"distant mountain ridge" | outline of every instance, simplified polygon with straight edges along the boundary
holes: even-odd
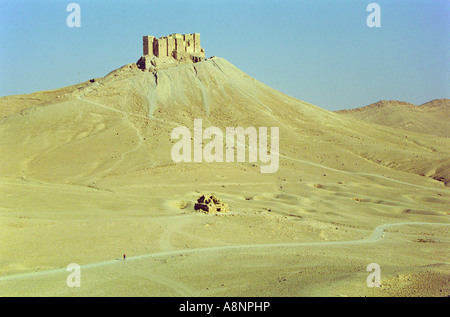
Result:
[[[382,125],[414,132],[434,135],[442,137],[450,137],[450,125],[448,124],[450,117],[450,99],[435,99],[420,105],[416,105],[407,102],[391,100],[382,100],[364,107],[353,109],[336,111],[336,113],[352,118]]]

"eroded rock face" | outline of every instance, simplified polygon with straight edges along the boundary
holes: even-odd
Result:
[[[207,194],[209,195],[203,195],[198,199],[196,205],[195,203],[194,209],[205,213],[229,212],[229,208],[228,204],[222,203],[221,200],[213,195]]]

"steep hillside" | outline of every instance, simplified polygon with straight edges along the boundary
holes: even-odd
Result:
[[[298,159],[351,173],[367,169],[385,173],[387,168],[428,176],[448,182],[449,158],[447,140],[426,138],[418,134],[405,134],[400,131],[358,121],[328,111],[285,95],[252,78],[222,58],[213,58],[199,63],[178,65],[153,72],[139,70],[135,64],[129,64],[97,80],[64,89],[21,96],[3,97],[0,103],[5,115],[1,122],[0,132],[3,137],[0,142],[0,176],[27,178],[51,182],[90,185],[114,175],[142,172],[142,176],[150,176],[142,171],[163,167],[180,167],[184,164],[175,164],[171,158],[171,149],[176,140],[169,140],[174,127],[187,126],[192,132],[194,119],[203,119],[203,129],[211,126],[220,127],[224,132],[226,127],[280,127],[280,165],[285,166]],[[248,164],[218,164],[223,167],[239,170]],[[217,164],[203,164],[200,168],[214,172]],[[291,175],[281,167],[279,174]],[[182,168],[189,174],[188,164]],[[247,177],[239,173],[236,178]],[[380,108],[374,105],[367,109]]]

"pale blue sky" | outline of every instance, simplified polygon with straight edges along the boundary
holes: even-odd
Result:
[[[161,36],[176,33],[201,33],[202,46],[206,51],[206,55],[223,57],[250,75],[279,91],[329,110],[359,107],[381,100],[398,100],[420,104],[436,98],[450,98],[450,0],[392,0],[376,1],[354,0],[278,0],[191,0],[117,1],[84,0],[76,1],[52,0],[0,0],[0,96],[58,88],[96,77],[101,77],[124,64],[136,62],[142,54],[142,35]],[[81,28],[69,28],[66,24],[67,4],[77,2],[81,8]],[[368,28],[366,7],[373,1],[381,6],[381,28]]]

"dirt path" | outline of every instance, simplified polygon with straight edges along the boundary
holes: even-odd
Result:
[[[363,239],[344,241],[314,242],[286,243],[263,244],[235,245],[187,249],[165,251],[137,256],[127,257],[127,262],[131,261],[185,254],[188,254],[202,252],[208,252],[227,251],[245,249],[271,248],[288,247],[317,246],[331,246],[354,245],[368,243],[374,243],[380,241],[385,234],[385,229],[391,227],[409,225],[429,225],[450,226],[450,223],[439,223],[417,222],[401,222],[399,223],[393,223],[377,226],[369,237]],[[59,268],[61,269],[48,270],[37,272],[26,273],[0,277],[0,282],[15,279],[24,279],[32,277],[41,276],[58,273],[66,272],[66,268]],[[93,268],[107,265],[111,265],[121,263],[116,259],[84,265],[80,266],[82,269]]]

